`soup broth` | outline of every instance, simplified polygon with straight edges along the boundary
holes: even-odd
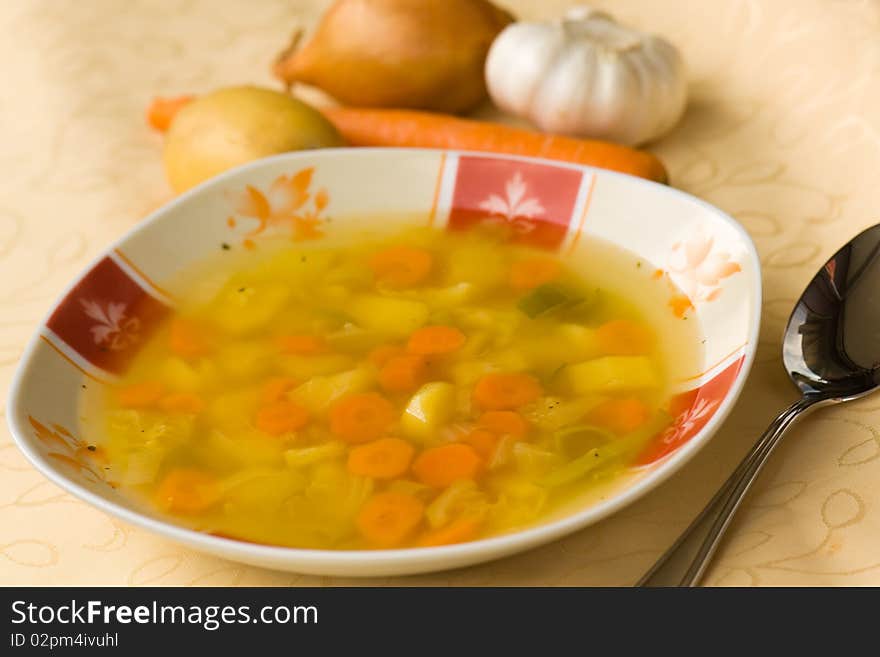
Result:
[[[172,316],[144,346],[123,378],[85,416],[101,419],[99,450],[120,487],[158,512],[194,529],[253,542],[306,548],[361,549],[435,546],[474,540],[538,523],[574,498],[620,475],[670,422],[667,407],[672,383],[696,370],[701,354],[697,319],[681,320],[668,311],[669,284],[653,279],[651,266],[615,246],[588,238],[572,259],[511,244],[490,232],[455,233],[414,228],[385,235],[352,233],[304,246],[286,241],[224,251],[171,283],[180,300]]]

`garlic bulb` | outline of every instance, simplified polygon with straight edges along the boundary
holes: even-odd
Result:
[[[685,108],[687,92],[684,63],[676,48],[666,40],[618,24],[609,15],[586,8],[575,8],[563,20],[550,23],[519,22],[506,27],[492,44],[486,63],[487,86],[493,101],[502,110],[527,119],[545,131],[559,134],[603,138],[631,145],[653,140],[668,132],[678,122]]]

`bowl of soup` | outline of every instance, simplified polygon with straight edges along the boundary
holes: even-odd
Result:
[[[756,350],[761,292],[759,263],[752,243],[738,223],[710,205],[669,187],[612,172],[536,159],[420,149],[334,149],[277,156],[233,170],[187,193],[150,216],[92,263],[60,298],[27,346],[11,391],[7,416],[17,444],[40,471],[71,494],[119,518],[205,552],[270,568],[333,575],[394,575],[465,566],[534,547],[592,524],[645,494],[683,465],[713,434],[739,395]]]

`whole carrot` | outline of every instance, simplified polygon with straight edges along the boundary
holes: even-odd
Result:
[[[608,142],[551,135],[495,123],[459,118],[447,115],[405,110],[366,109],[338,107],[321,109],[323,113],[337,128],[349,145],[358,146],[418,147],[484,151],[546,158],[605,168],[665,183],[669,179],[663,163],[650,153]]]

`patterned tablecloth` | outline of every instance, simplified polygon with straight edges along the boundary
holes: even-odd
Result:
[[[681,473],[646,498],[608,520],[548,546],[512,558],[458,571],[394,580],[399,585],[617,585],[633,583],[703,505],[776,412],[796,396],[780,364],[780,336],[791,305],[816,268],[848,237],[878,220],[880,152],[880,5],[871,0],[667,0],[607,0],[595,3],[631,23],[663,34],[681,46],[690,67],[691,101],[682,125],[654,148],[668,164],[674,184],[719,206],[740,220],[756,241],[764,269],[765,301],[759,354],[743,397],[722,431]],[[0,173],[0,380],[5,392],[25,341],[61,289],[98,251],[170,197],[159,163],[160,139],[144,126],[143,109],[152,95],[202,91],[242,81],[271,84],[268,63],[297,24],[313,24],[326,2],[318,0],[130,0],[6,0],[0,4]],[[880,402],[877,398],[818,412],[798,427],[773,457],[709,573],[710,585],[880,585]],[[267,571],[201,555],[106,516],[57,489],[25,462],[4,427],[0,428],[0,584],[245,585],[381,584],[389,581],[319,578]],[[501,3],[527,19],[555,16],[571,3],[564,0],[505,0]]]

